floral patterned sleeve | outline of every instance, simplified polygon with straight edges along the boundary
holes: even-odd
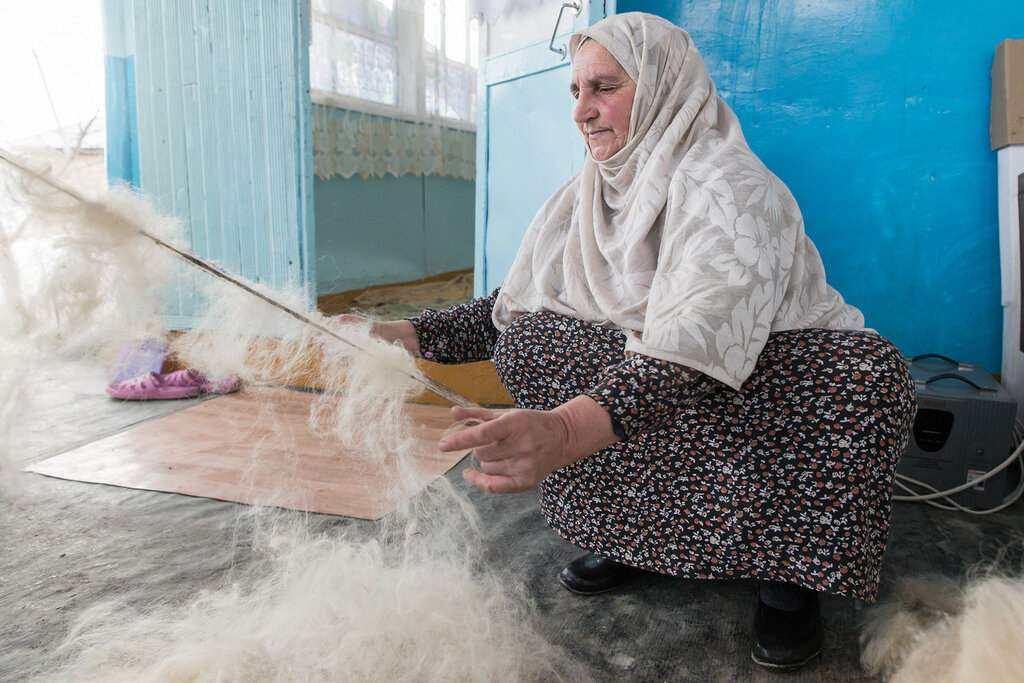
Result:
[[[681,365],[635,353],[617,365],[606,368],[593,387],[585,393],[609,412],[616,435],[623,439],[654,430],[673,422],[681,411],[718,385],[715,380],[704,374]]]
[[[426,359],[443,364],[456,364],[490,359],[499,334],[491,317],[498,289],[488,296],[477,298],[465,304],[460,304],[441,311],[428,308],[418,317],[406,318],[413,324],[418,338],[421,356]]]

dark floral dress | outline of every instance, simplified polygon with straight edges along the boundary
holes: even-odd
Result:
[[[414,320],[422,355],[440,363],[458,363],[493,358],[499,377],[518,407],[549,410],[583,393],[608,409],[620,442],[551,474],[540,485],[541,508],[549,524],[564,538],[587,551],[651,571],[691,578],[753,578],[790,582],[820,591],[874,600],[890,517],[893,476],[908,438],[915,408],[913,383],[900,352],[887,340],[873,332],[809,329],[772,333],[756,368],[738,393],[702,374],[648,356],[624,354],[624,333],[553,313],[532,313],[516,319],[500,335],[490,319],[496,293],[444,311],[427,310]]]

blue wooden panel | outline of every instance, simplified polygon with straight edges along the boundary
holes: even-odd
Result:
[[[492,85],[487,92],[491,137],[487,179],[488,209],[483,259],[476,286],[486,292],[500,285],[513,260],[523,236],[537,210],[552,193],[581,168],[586,148],[572,117],[574,101],[569,93],[570,70],[566,65],[531,75]],[[495,135],[495,131],[506,131],[501,135]]]
[[[250,279],[276,287],[302,287],[312,299],[314,277],[310,257],[313,238],[310,109],[306,55],[309,31],[306,0],[207,3],[200,0],[134,0],[140,187],[163,210],[185,221],[193,250]],[[194,273],[183,271],[183,282],[172,305],[172,320],[186,324],[196,308]]]
[[[1020,37],[1024,24],[1024,2],[1009,0],[964,3],[951,0],[909,0],[897,3],[826,3],[789,0],[768,3],[734,0],[712,3],[689,0],[619,0],[618,11],[641,10],[663,15],[691,32],[724,99],[736,110],[751,146],[792,189],[802,207],[808,231],[820,249],[831,281],[866,314],[868,323],[889,337],[907,354],[936,352],[999,369],[1002,319],[1000,296],[994,154],[988,150],[990,72],[995,46],[1006,37]]]

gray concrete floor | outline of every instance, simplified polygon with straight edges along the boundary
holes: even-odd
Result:
[[[27,474],[0,495],[0,681],[21,681],[57,662],[57,648],[76,617],[96,602],[116,597],[139,609],[186,599],[200,589],[218,586],[230,573],[255,561],[243,506],[206,499],[66,481]],[[535,492],[498,498],[469,490],[459,477],[460,465],[447,475],[456,487],[463,487],[481,513],[486,530],[485,560],[520,577],[536,604],[536,629],[590,667],[599,681],[776,681],[782,676],[761,670],[749,658],[749,625],[756,600],[751,581],[707,582],[642,575],[620,592],[586,598],[568,593],[556,583],[556,571],[579,553],[548,529],[538,511]],[[13,458],[24,465],[189,406],[190,402],[124,403],[107,398],[101,373],[62,369],[38,375],[40,403],[23,429]],[[903,503],[896,505],[884,571],[883,599],[897,577],[932,572],[955,576],[973,564],[993,558],[1017,540],[1024,525],[1022,504],[988,517],[974,517]],[[787,679],[795,681],[869,681],[859,668],[857,636],[867,606],[855,600],[824,598],[827,635],[822,657]],[[308,523],[325,529],[353,525],[372,534],[374,524],[324,516],[311,516]]]

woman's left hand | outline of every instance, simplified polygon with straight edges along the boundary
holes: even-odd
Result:
[[[515,409],[502,410],[456,407],[451,410],[456,420],[476,419],[482,422],[445,437],[438,443],[440,451],[451,451],[471,448],[480,464],[480,470],[467,469],[463,473],[464,478],[478,488],[491,493],[515,493],[532,489],[551,473],[616,441],[607,412],[589,397],[581,396],[551,411]]]

